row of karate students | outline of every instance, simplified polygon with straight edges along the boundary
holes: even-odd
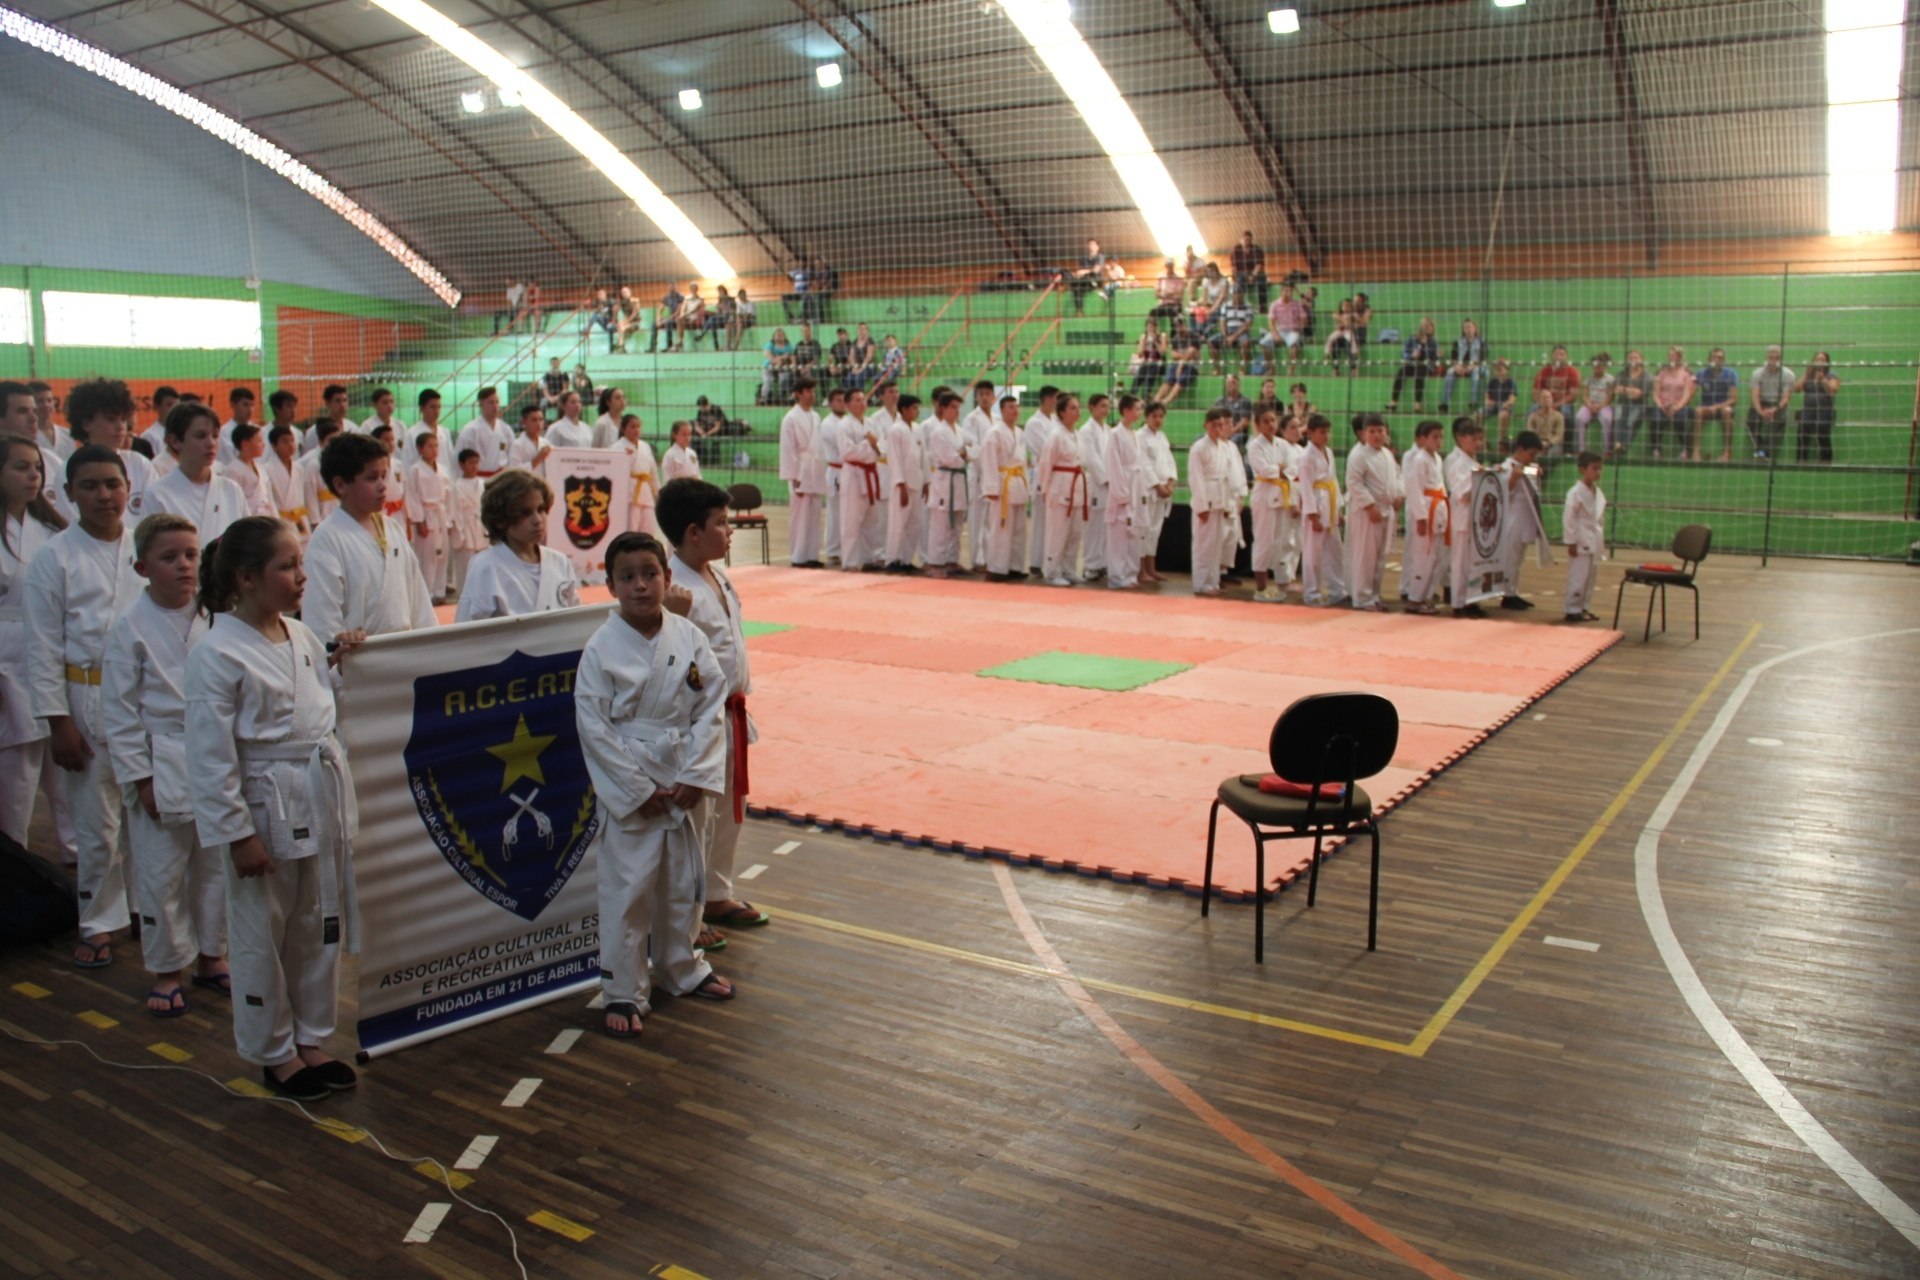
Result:
[[[354,1085],[354,1074],[323,1051],[335,1027],[338,955],[358,944],[351,874],[352,785],[334,735],[332,669],[368,635],[435,625],[424,581],[385,505],[390,457],[379,441],[356,434],[333,438],[321,452],[320,473],[341,504],[303,548],[297,529],[281,518],[244,515],[211,532],[178,513],[157,512],[128,528],[128,468],[114,449],[83,442],[61,468],[72,525],[52,507],[39,444],[29,436],[0,436],[0,828],[24,845],[36,787],[51,769],[77,843],[78,968],[106,968],[137,904],[154,1017],[179,1017],[188,1007],[182,981],[234,998],[236,1046],[272,1090],[311,1100]],[[663,491],[663,504],[688,514],[682,550],[669,562],[684,582],[672,604],[694,627],[725,717],[719,785],[696,787],[719,798],[701,809],[671,768],[624,777],[623,790],[602,790],[613,834],[634,826],[653,863],[616,868],[600,882],[608,998],[644,1012],[649,938],[669,886],[694,886],[672,919],[689,936],[655,941],[653,981],[671,993],[732,998],[702,956],[726,943],[711,924],[764,925],[767,916],[732,896],[732,862],[742,816],[748,675],[738,599],[724,573],[727,494],[704,482],[684,481]],[[490,484],[482,513],[495,544],[473,562],[501,616],[579,604],[567,558],[536,541],[553,498],[543,479],[513,468]],[[648,690],[614,684],[599,720],[649,733]],[[673,793],[673,812],[647,803],[653,789]]]
[[[824,420],[815,411],[815,386],[801,378],[781,428],[780,473],[791,489],[793,564],[815,568],[836,557],[844,569],[911,572],[916,554],[933,577],[960,572],[960,531],[966,530],[972,565],[994,580],[1025,578],[1030,570],[1058,587],[1103,576],[1115,590],[1161,579],[1153,561],[1178,474],[1164,430],[1165,408],[1125,394],[1116,401],[1094,394],[1083,426],[1078,396],[1042,386],[1037,409],[1022,424],[1019,401],[983,380],[974,385],[975,404],[962,420],[958,394],[937,388],[931,417],[921,422],[918,398],[884,386],[872,416],[862,393],[833,391]],[[1463,599],[1468,543],[1451,531],[1466,524],[1471,485],[1487,437],[1471,417],[1455,420],[1453,452],[1442,460],[1443,426],[1422,422],[1402,468],[1380,414],[1360,414],[1344,469],[1333,454],[1329,420],[1258,413],[1244,455],[1234,446],[1231,414],[1215,408],[1188,456],[1195,595],[1217,595],[1245,540],[1239,508],[1252,507],[1254,599],[1280,602],[1298,576],[1304,604],[1385,611],[1380,590],[1397,523],[1404,512],[1406,540],[1400,593],[1415,613],[1433,613],[1443,590]],[[1502,607],[1531,608],[1516,586],[1525,547],[1546,540],[1531,495],[1503,530],[1508,587]],[[1516,496],[1542,445],[1525,432],[1501,468]],[[1577,570],[1589,567],[1599,542],[1595,520],[1568,524]],[[1585,598],[1569,596],[1568,616],[1585,612]],[[1463,605],[1455,613],[1475,617],[1478,605]]]

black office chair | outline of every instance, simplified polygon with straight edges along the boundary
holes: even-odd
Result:
[[[1616,609],[1612,625],[1618,629],[1625,588],[1629,583],[1649,586],[1650,592],[1643,642],[1649,642],[1655,599],[1659,601],[1662,630],[1667,630],[1666,588],[1673,587],[1687,590],[1693,594],[1695,640],[1700,639],[1700,594],[1695,581],[1699,566],[1710,552],[1712,532],[1708,525],[1688,525],[1676,532],[1670,549],[1672,555],[1681,562],[1678,566],[1644,565],[1628,568],[1624,574],[1616,596]]]
[[[760,535],[763,565],[770,562],[769,526],[768,517],[758,512],[763,502],[763,495],[756,485],[741,482],[730,487],[728,491],[729,502],[728,523],[732,528],[752,530],[757,529]],[[726,562],[731,564],[730,545]]]
[[[1355,780],[1377,774],[1390,763],[1397,747],[1399,724],[1396,708],[1384,698],[1366,693],[1315,694],[1298,700],[1279,716],[1270,735],[1269,758],[1273,773],[1287,782],[1311,788],[1303,797],[1262,792],[1260,775],[1237,775],[1223,781],[1211,806],[1202,905],[1202,917],[1209,914],[1218,812],[1223,806],[1247,823],[1256,838],[1256,963],[1263,963],[1266,886],[1264,847],[1268,840],[1311,837],[1314,841],[1307,906],[1314,906],[1324,836],[1370,833],[1372,842],[1368,950],[1376,948],[1380,847],[1379,831],[1371,800]],[[1342,788],[1335,796],[1322,797],[1321,788],[1330,783]]]

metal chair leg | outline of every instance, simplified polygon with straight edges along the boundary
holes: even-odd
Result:
[[[1317,876],[1321,859],[1322,837],[1317,831],[1314,838],[1314,845],[1310,868],[1309,888],[1307,905],[1310,909],[1314,906],[1317,893]]]
[[[1697,642],[1700,638],[1700,594],[1697,587],[1692,589],[1694,608],[1694,634]]]
[[[1643,643],[1650,641],[1651,623],[1654,610],[1655,598],[1659,590],[1657,586],[1650,589],[1645,627],[1643,634]]]
[[[1217,817],[1220,807],[1220,803],[1217,797],[1210,807],[1209,826],[1203,883],[1202,908],[1202,918],[1209,916],[1210,898],[1212,885],[1217,824]]]
[[[1256,882],[1254,888],[1256,919],[1255,959],[1257,964],[1264,963],[1264,905],[1266,896],[1264,890],[1264,840],[1257,827],[1253,831],[1256,843]]]
[[[1372,841],[1371,875],[1370,882],[1368,951],[1376,950],[1377,938],[1377,918],[1380,863],[1380,834],[1376,819],[1371,827]]]
[[[1668,630],[1668,606],[1666,586],[1663,582],[1660,591],[1660,612],[1663,634]]]
[[[1616,607],[1611,626],[1613,630],[1617,630],[1621,614],[1624,596],[1624,589],[1627,584],[1626,579],[1623,577],[1618,586],[1616,597]]]

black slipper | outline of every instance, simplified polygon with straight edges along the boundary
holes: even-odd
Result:
[[[629,1029],[623,1030],[616,1029],[607,1024],[604,1015],[599,1025],[602,1034],[615,1039],[632,1039],[638,1037],[642,1032],[641,1015],[636,1003],[622,1001],[618,1002],[608,1002],[604,1005],[603,1014],[622,1017],[628,1020],[630,1025]]]
[[[331,1091],[326,1082],[314,1068],[304,1067],[285,1080],[278,1079],[270,1068],[262,1067],[263,1082],[268,1089],[280,1096],[303,1102],[317,1101],[326,1098]]]

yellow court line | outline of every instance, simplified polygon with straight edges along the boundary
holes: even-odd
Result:
[[[1603,835],[1677,742],[1761,631],[1761,625],[1755,622],[1747,634],[1587,832],[1412,1041],[1411,1052],[1422,1057]]]

